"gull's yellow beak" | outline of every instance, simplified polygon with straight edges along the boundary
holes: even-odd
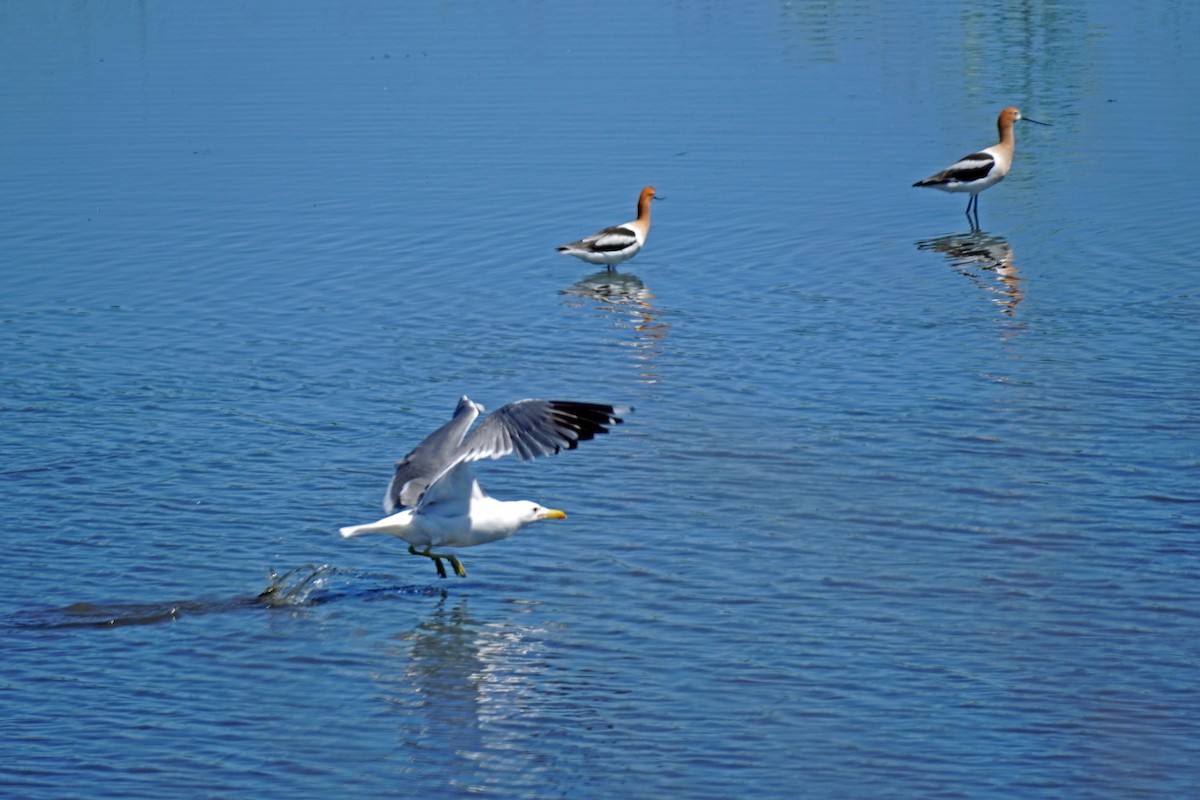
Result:
[[[548,509],[542,513],[538,517],[539,520],[548,519],[565,519],[566,515],[564,511],[553,509]]]

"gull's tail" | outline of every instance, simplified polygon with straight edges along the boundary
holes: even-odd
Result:
[[[338,530],[343,538],[347,538],[364,534],[378,533],[398,535],[407,529],[408,524],[411,520],[412,510],[407,508],[406,510],[389,516],[372,523],[343,527]]]

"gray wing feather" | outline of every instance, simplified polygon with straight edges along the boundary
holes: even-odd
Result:
[[[451,420],[426,437],[421,443],[396,464],[396,469],[384,499],[384,509],[387,514],[393,513],[397,508],[416,506],[430,484],[453,462],[457,460],[455,456],[471,426],[484,408],[464,395],[460,400]]]
[[[421,496],[417,508],[419,512],[437,508],[439,512],[451,516],[464,516],[469,514],[472,498],[484,495],[467,462],[456,461],[433,480]]]
[[[562,401],[527,399],[505,405],[486,417],[463,443],[455,461],[476,461],[488,458],[494,459],[513,454],[525,461],[576,448],[580,442],[608,432],[608,426],[622,423],[623,419],[617,414],[626,413],[626,409],[609,405]]]
[[[523,460],[553,455],[563,450],[576,449],[579,442],[593,439],[597,434],[608,433],[608,427],[624,422],[618,414],[628,413],[633,408],[600,404],[526,399],[503,406],[487,416],[462,444],[438,474],[425,484],[423,507],[445,501],[461,501],[464,494],[462,481],[475,479],[466,464],[488,458],[497,459],[513,453]],[[474,481],[471,492],[484,493]]]

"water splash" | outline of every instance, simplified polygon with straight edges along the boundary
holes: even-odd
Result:
[[[271,607],[317,605],[349,598],[370,599],[386,596],[444,596],[445,590],[435,586],[396,585],[394,576],[326,565],[304,564],[281,574],[271,573],[268,586],[257,597]]]
[[[291,569],[281,575],[273,571],[270,573],[268,586],[256,597],[272,607],[305,605],[315,593],[321,591],[338,572],[337,568],[327,565],[304,564]]]

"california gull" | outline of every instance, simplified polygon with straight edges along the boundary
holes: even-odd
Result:
[[[527,501],[500,501],[485,494],[471,468],[472,462],[514,455],[524,461],[573,449],[623,421],[621,416],[633,408],[569,401],[526,399],[510,403],[487,415],[472,432],[470,428],[485,408],[463,395],[450,421],[432,433],[398,463],[383,503],[387,516],[373,523],[340,528],[343,538],[370,533],[390,534],[408,542],[410,553],[432,559],[441,577],[447,576],[441,559],[448,560],[458,576],[465,577],[465,571],[456,555],[432,551],[436,547],[468,547],[508,538],[533,521],[565,518],[565,512]]]

